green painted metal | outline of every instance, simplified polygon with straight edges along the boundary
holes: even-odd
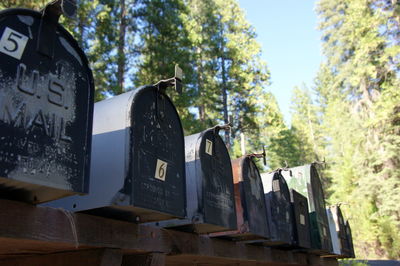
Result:
[[[332,246],[328,220],[326,213],[324,194],[318,172],[314,164],[308,164],[306,165],[300,166],[284,170],[282,174],[286,180],[289,188],[297,191],[308,199],[309,215],[310,219],[311,241],[311,245],[313,249],[321,253],[326,253],[328,254],[332,252]]]

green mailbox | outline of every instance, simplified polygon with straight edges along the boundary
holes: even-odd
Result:
[[[317,169],[316,168],[314,163],[287,169],[281,172],[287,182],[289,188],[294,189],[307,198],[308,200],[311,236],[311,245],[314,252],[321,254],[330,254],[332,250],[331,238],[329,230],[329,225],[326,210],[323,190]]]

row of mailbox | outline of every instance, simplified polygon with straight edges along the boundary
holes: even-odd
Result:
[[[354,257],[350,228],[337,207],[326,211],[322,188],[315,165],[310,165],[261,175],[253,160],[257,155],[248,155],[232,161],[219,134],[221,127],[215,127],[184,138],[181,122],[175,107],[165,92],[167,81],[143,87],[97,103],[93,104],[94,88],[92,74],[86,57],[70,34],[56,22],[60,12],[54,12],[54,8],[61,8],[52,4],[41,13],[22,9],[12,9],[0,11],[0,197],[57,207],[136,222],[149,223],[154,226],[171,227],[219,237],[267,245],[291,246],[313,250],[321,254],[331,254],[346,257]]]

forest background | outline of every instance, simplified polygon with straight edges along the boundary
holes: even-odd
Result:
[[[246,135],[246,148],[248,152],[258,152],[265,146],[267,155],[267,170],[325,160],[327,164],[322,167],[322,179],[328,204],[340,204],[352,227],[357,258],[383,258],[400,259],[400,75],[400,2],[396,0],[319,0],[316,4],[325,60],[321,65],[314,82],[309,89],[305,86],[294,88],[291,101],[292,117],[291,126],[286,125],[274,96],[268,89],[270,74],[266,63],[261,60],[261,49],[256,40],[256,32],[246,19],[236,0],[79,0],[77,17],[72,20],[62,19],[62,24],[71,32],[87,55],[94,74],[97,101],[119,94],[145,84],[152,84],[161,79],[173,77],[175,64],[179,64],[184,72],[184,93],[180,95],[170,89],[168,93],[173,99],[180,115],[186,135],[220,124],[229,122],[233,124],[232,131],[224,135],[232,157],[240,157],[240,134]],[[49,0],[0,0],[0,8],[23,7],[40,10]]]

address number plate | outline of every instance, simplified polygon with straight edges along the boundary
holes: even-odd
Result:
[[[0,40],[0,52],[1,52],[17,59],[20,60],[24,52],[26,45],[28,41],[28,37],[10,28],[6,27]]]
[[[161,181],[165,181],[166,176],[167,168],[168,163],[159,159],[157,159],[156,169],[155,174],[155,178],[161,180]]]

